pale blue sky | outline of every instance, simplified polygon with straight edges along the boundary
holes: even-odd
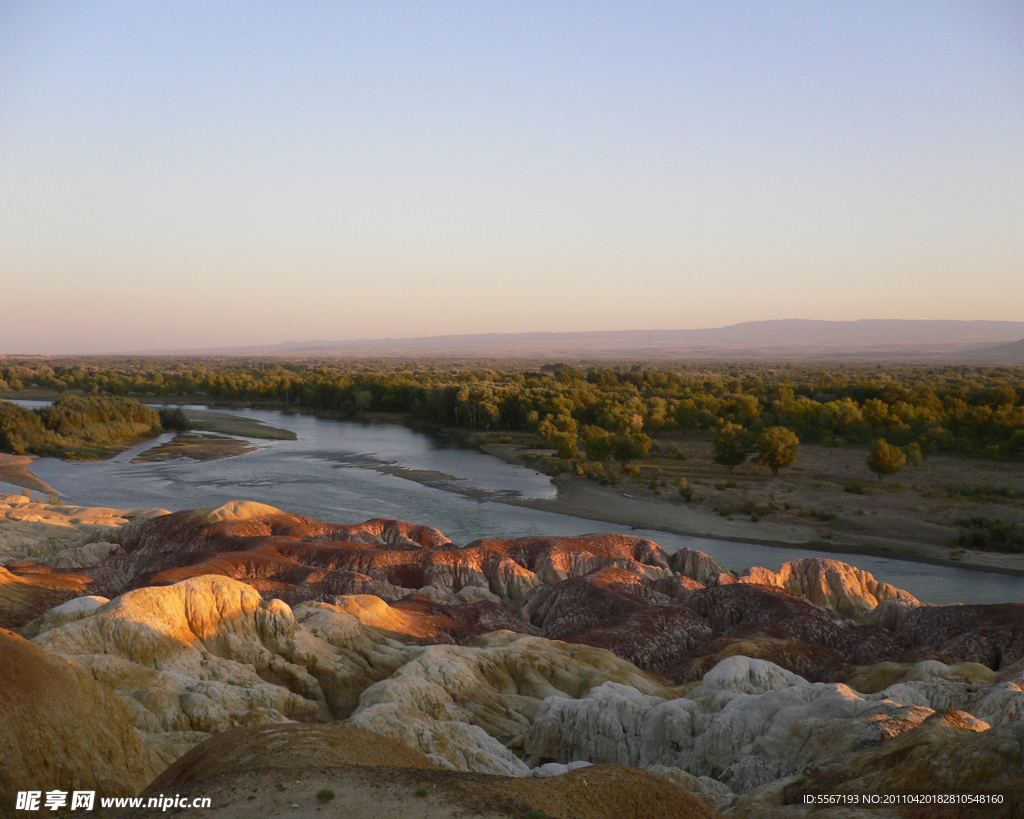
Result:
[[[1024,319],[1024,6],[1007,0],[957,2],[457,3],[47,3],[2,1],[0,24],[0,352],[90,352],[449,333],[708,327],[771,318],[907,318]]]

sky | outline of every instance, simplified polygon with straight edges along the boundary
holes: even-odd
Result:
[[[4,2],[0,3],[0,353],[92,353],[466,333],[701,328],[765,319],[1024,319],[1024,6],[1015,0],[796,2],[297,2]]]

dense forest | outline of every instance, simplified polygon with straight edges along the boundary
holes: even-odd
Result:
[[[160,414],[130,397],[89,396],[66,396],[50,405],[31,410],[6,401],[0,401],[0,450],[17,454],[49,455],[73,458],[97,458],[110,454],[110,448],[122,442],[158,432],[162,429]]]
[[[923,456],[939,451],[1003,458],[1024,457],[1024,369],[957,366],[920,366],[764,364],[592,367],[546,364],[542,366],[375,362],[286,362],[278,360],[125,358],[121,359],[7,359],[0,368],[0,390],[10,395],[25,390],[73,391],[88,396],[134,396],[151,399],[265,403],[355,417],[369,413],[398,413],[415,420],[468,430],[535,431],[563,452],[583,448],[601,459],[610,446],[628,455],[629,448],[649,449],[652,436],[718,429],[732,423],[755,435],[777,426],[792,430],[800,439],[838,447],[884,439],[901,448],[916,444]],[[59,436],[65,427],[38,417],[45,430]]]

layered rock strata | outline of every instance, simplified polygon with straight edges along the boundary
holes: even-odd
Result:
[[[704,554],[686,549],[669,556],[650,539],[618,535],[480,540],[460,548],[435,529],[388,519],[347,526],[311,520],[259,504],[236,502],[225,506],[130,520],[97,534],[112,548],[71,571],[37,560],[9,564],[1,586],[6,615],[32,643],[0,644],[6,666],[32,648],[36,668],[53,667],[84,680],[81,707],[119,713],[122,746],[136,748],[142,771],[151,773],[226,730],[267,730],[295,723],[346,724],[409,747],[438,770],[518,777],[583,775],[586,763],[646,768],[692,792],[707,806],[737,815],[801,816],[792,782],[816,788],[848,780],[893,787],[889,750],[917,759],[904,784],[954,789],[982,770],[993,783],[1024,777],[1016,732],[1024,715],[1024,605],[931,607],[859,570],[833,560],[796,560],[775,573],[755,568],[736,576]],[[25,771],[37,752],[32,743],[15,747],[12,770]],[[117,774],[137,790],[142,772]],[[971,750],[966,758],[954,753],[956,743]]]

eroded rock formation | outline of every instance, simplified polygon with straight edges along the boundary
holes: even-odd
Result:
[[[131,708],[110,689],[94,680],[87,671],[9,631],[0,628],[0,815],[15,815],[15,800],[18,790],[99,790],[110,796],[135,794],[165,766],[147,747],[135,725]]]
[[[537,814],[568,819],[618,819],[623,816],[641,816],[647,819],[712,819],[721,815],[691,795],[686,788],[649,773],[620,766],[589,767],[560,776],[538,779],[526,777],[514,779],[446,770],[401,743],[352,726],[285,725],[235,729],[211,739],[182,757],[147,788],[144,795],[171,793],[212,798],[216,816],[227,819],[274,815],[278,810],[293,815],[374,816],[418,816],[435,819],[467,814],[485,819],[514,819]],[[124,815],[124,819],[148,816],[141,811]]]
[[[736,576],[707,556],[687,549],[670,556],[649,539],[619,535],[478,540],[460,549],[436,529],[388,519],[343,526],[295,516],[262,504],[236,502],[220,507],[133,519],[127,515],[83,541],[0,568],[0,611],[31,641],[32,668],[54,668],[85,679],[79,708],[121,714],[110,727],[152,772],[218,734],[244,729],[286,739],[292,723],[347,724],[411,748],[438,770],[519,777],[562,773],[585,762],[646,768],[696,794],[705,805],[737,815],[800,816],[791,782],[821,788],[847,778],[869,787],[893,787],[889,753],[909,753],[922,788],[954,788],[985,769],[992,782],[1024,777],[1017,734],[1024,715],[1024,605],[931,607],[853,567],[831,560],[796,560],[775,573],[755,568]],[[8,536],[10,554],[40,551],[38,543],[22,548]],[[957,742],[971,751],[964,759],[952,751]],[[308,741],[328,741],[311,726]],[[142,774],[123,774],[136,789]]]
[[[738,582],[778,587],[818,606],[835,612],[843,617],[863,621],[884,601],[894,601],[905,607],[912,608],[919,606],[921,602],[905,591],[878,581],[869,573],[839,561],[817,558],[787,562],[777,573],[757,566],[749,569],[738,578]]]

